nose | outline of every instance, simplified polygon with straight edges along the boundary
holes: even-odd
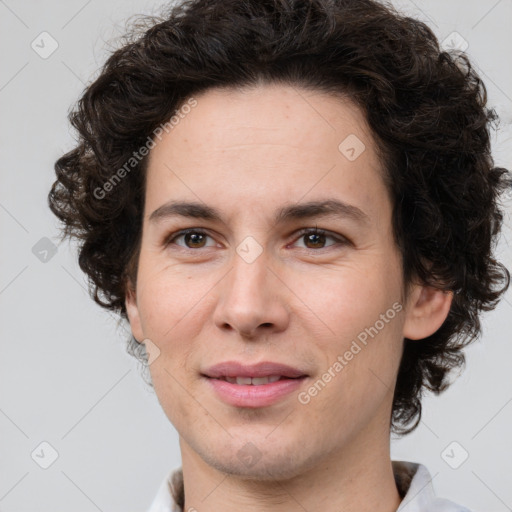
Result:
[[[214,321],[216,326],[225,331],[233,331],[245,338],[255,339],[262,335],[267,335],[284,331],[289,323],[289,313],[286,302],[286,288],[283,283],[268,266],[268,262],[264,252],[254,261],[249,263],[237,255],[234,255],[234,263],[232,269],[219,284],[219,298],[214,313]]]

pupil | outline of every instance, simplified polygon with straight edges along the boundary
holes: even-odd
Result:
[[[196,247],[198,246],[202,246],[204,243],[204,237],[202,234],[196,233],[189,233],[185,235],[185,238],[187,245],[192,245]]]
[[[307,236],[308,242],[310,242],[316,247],[320,245],[321,246],[322,246],[325,240],[325,235],[319,234],[310,234],[308,235]]]

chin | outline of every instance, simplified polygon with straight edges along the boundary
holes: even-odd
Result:
[[[234,448],[233,443],[220,450],[218,448],[214,451],[209,450],[204,446],[197,450],[198,455],[210,466],[221,472],[244,480],[265,481],[284,481],[292,479],[310,470],[322,455],[313,452],[309,457],[304,449],[303,443],[297,442],[296,446],[284,445],[278,450],[269,444],[259,451],[253,443],[248,441],[239,449]]]

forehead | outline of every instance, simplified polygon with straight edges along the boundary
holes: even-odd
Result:
[[[377,196],[386,194],[382,177],[382,169],[370,131],[360,109],[348,99],[283,85],[266,85],[242,89],[212,89],[194,97],[195,104],[179,117],[179,122],[157,142],[150,154],[147,172],[147,216],[149,208],[156,208],[169,199],[186,197],[191,200],[216,203],[219,207],[236,204],[262,208],[282,201],[294,202],[321,198],[333,192],[369,206],[379,207]]]
[[[295,146],[298,154],[315,149],[325,150],[326,145],[331,145],[336,149],[339,143],[351,135],[354,142],[358,138],[371,144],[371,132],[360,109],[347,97],[341,94],[336,96],[286,85],[269,84],[239,89],[229,88],[220,88],[210,89],[194,97],[195,106],[189,108],[181,114],[168,139],[172,138],[178,143],[194,147],[195,152],[188,156],[200,155],[202,150],[236,150],[240,144]]]

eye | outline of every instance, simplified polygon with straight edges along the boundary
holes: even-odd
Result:
[[[331,234],[322,229],[316,227],[314,228],[305,228],[299,232],[299,238],[292,244],[301,248],[313,250],[323,249],[335,245],[348,245],[350,242],[344,237],[340,235]],[[218,246],[214,239],[206,232],[200,229],[192,228],[188,228],[169,235],[165,240],[163,245],[168,246],[172,244],[188,249],[199,249]]]
[[[165,245],[175,244],[179,246],[191,249],[199,249],[216,245],[215,241],[206,232],[196,229],[186,229],[173,234],[168,237],[165,242]],[[210,239],[210,243],[206,242]]]
[[[303,230],[299,233],[299,237],[295,243],[303,240],[303,245],[298,247],[309,249],[322,249],[334,245],[347,245],[348,241],[343,237],[327,233],[325,230],[317,228],[308,228]],[[327,242],[331,239],[331,243]]]

